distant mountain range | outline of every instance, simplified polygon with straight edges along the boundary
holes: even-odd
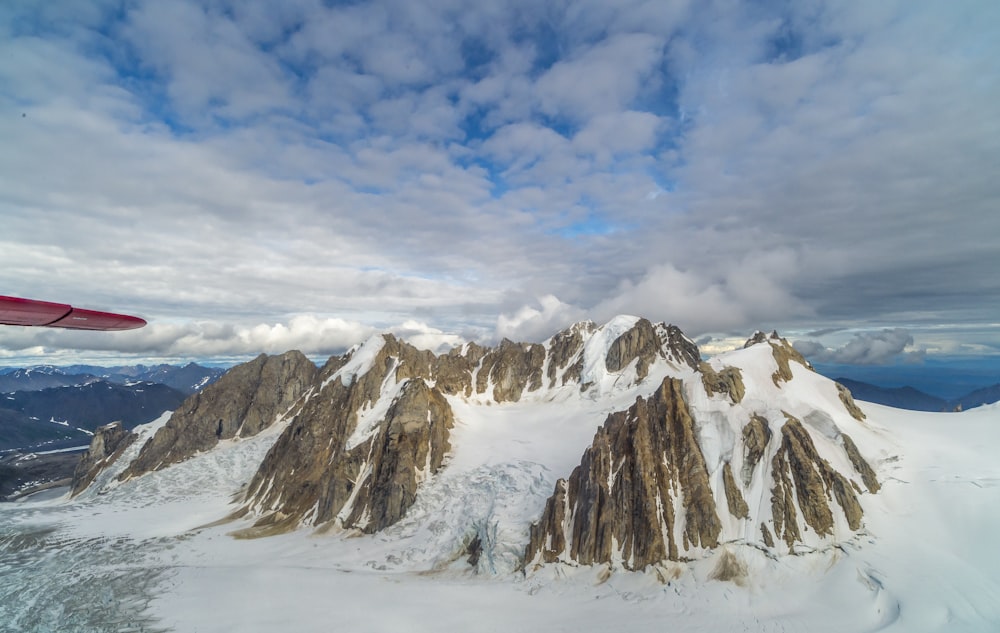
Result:
[[[191,363],[183,366],[168,365],[103,367],[87,365],[76,365],[64,367],[40,366],[0,370],[0,450],[44,446],[48,448],[89,444],[93,429],[113,421],[121,421],[127,429],[153,420],[165,411],[176,409],[185,398],[217,380],[226,370],[219,368],[210,368]]]
[[[0,369],[0,501],[26,487],[67,482],[79,460],[79,452],[71,449],[90,444],[95,430],[103,425],[120,420],[125,430],[152,421],[166,411],[175,410],[188,397],[216,381],[226,370],[189,363],[183,366],[166,364],[107,367],[80,365],[62,367],[48,366]]]
[[[114,421],[120,421],[128,428],[154,420],[165,411],[173,411],[188,395],[167,385],[147,382],[137,382],[126,386],[98,380],[82,385],[55,387],[32,391],[18,391],[0,395],[0,450],[4,450],[67,440],[76,440],[79,445],[88,444],[93,431],[98,427]]]
[[[929,394],[909,386],[897,387],[884,387],[843,377],[838,377],[834,379],[849,389],[856,399],[903,409],[934,412],[964,410],[1000,401],[1000,384],[978,389],[956,399],[948,400]]]
[[[0,393],[20,391],[35,391],[53,387],[82,386],[101,380],[114,384],[127,385],[139,382],[149,382],[165,385],[189,395],[198,391],[215,381],[224,373],[226,369],[205,367],[193,362],[183,366],[166,364],[105,367],[89,365],[74,365],[58,367],[48,365],[19,368],[0,369]]]

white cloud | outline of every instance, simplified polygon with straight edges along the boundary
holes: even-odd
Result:
[[[1000,309],[1000,280],[983,272],[1000,267],[1000,185],[994,174],[1000,151],[997,40],[989,25],[1000,22],[1000,6],[985,2],[973,12],[935,3],[777,5],[736,2],[588,2],[563,6],[514,0],[475,6],[446,0],[406,3],[382,1],[332,6],[310,0],[221,4],[188,0],[173,4],[19,3],[0,5],[0,291],[147,315],[150,353],[183,338],[192,350],[236,349],[197,326],[174,321],[219,323],[245,332],[243,347],[340,341],[323,319],[384,325],[415,319],[427,346],[485,328],[519,337],[544,337],[582,315],[602,319],[622,311],[677,323],[693,334],[795,324],[806,330],[847,323],[950,324],[932,350],[982,350],[998,343],[995,329],[959,332],[956,324],[989,322]],[[315,340],[291,322],[296,315],[321,315]],[[136,349],[142,338],[110,337],[108,347]]]
[[[789,282],[797,275],[797,256],[792,250],[751,254],[713,277],[706,268],[682,270],[671,264],[658,265],[650,269],[637,282],[623,281],[614,295],[597,305],[593,312],[599,320],[605,320],[616,314],[640,314],[654,320],[663,320],[677,324],[690,336],[744,327],[751,323],[762,324],[787,321],[809,315],[809,307],[788,291]]]
[[[655,147],[657,131],[664,124],[659,117],[647,112],[626,111],[619,113],[600,115],[589,121],[586,127],[576,134],[573,139],[573,145],[580,152],[596,155],[600,163],[608,163],[616,154],[644,152]]]
[[[665,42],[664,38],[642,33],[616,35],[570,59],[556,63],[538,80],[535,89],[541,111],[549,115],[585,121],[595,115],[620,111],[627,108],[640,91],[645,81],[662,57]]]
[[[118,333],[86,332],[67,330],[44,330],[32,328],[6,328],[0,331],[0,345],[7,349],[31,352],[39,347],[56,352],[69,349],[92,351],[119,351],[123,353],[161,357],[224,357],[254,355],[264,352],[274,354],[296,348],[310,355],[329,355],[341,352],[376,332],[371,326],[336,318],[321,318],[310,315],[299,315],[284,323],[277,323],[236,326],[223,322],[153,323],[139,330]]]
[[[497,338],[506,338],[517,341],[539,341],[548,338],[567,326],[584,319],[584,312],[577,307],[564,303],[554,296],[547,295],[538,298],[537,307],[526,305],[518,309],[512,314],[502,314],[498,317],[496,331]]]
[[[866,332],[856,333],[852,339],[839,348],[828,348],[818,341],[806,340],[794,341],[795,348],[808,358],[817,362],[863,365],[875,365],[884,364],[904,356],[908,359],[921,358],[924,352],[918,350],[905,351],[914,345],[914,339],[910,332],[902,328],[892,328],[874,332]]]
[[[223,116],[240,118],[262,113],[272,109],[291,106],[288,82],[275,59],[268,56],[229,18],[204,7],[197,3],[181,0],[173,3],[146,2],[130,12],[126,36],[140,55],[139,63],[164,75],[172,102],[187,120],[195,121],[214,112]]]
[[[443,353],[467,341],[456,333],[449,333],[415,320],[408,320],[399,325],[389,328],[390,332],[419,349],[425,349],[437,353]]]

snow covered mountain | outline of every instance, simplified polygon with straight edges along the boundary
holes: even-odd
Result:
[[[702,361],[695,345],[674,327],[620,316],[603,326],[580,323],[539,344],[466,345],[439,357],[388,336],[377,336],[318,370],[297,352],[257,359],[234,369],[169,415],[129,433],[117,426],[100,429],[78,474],[74,497],[0,506],[0,620],[19,630],[327,630],[332,623],[355,630],[575,630],[671,630],[987,631],[1000,624],[1000,552],[988,545],[1000,497],[1000,466],[978,447],[1000,441],[996,405],[958,414],[913,413],[853,402],[848,391],[818,374],[779,336],[756,333],[743,349]],[[36,595],[64,595],[50,608],[29,598]]]
[[[468,344],[440,357],[383,334],[343,356],[332,358],[319,372],[298,352],[258,359],[236,369],[186,402],[117,476],[120,482],[181,462],[230,439],[251,437],[275,424],[283,430],[242,493],[238,517],[253,524],[238,530],[240,537],[263,536],[307,526],[323,531],[377,533],[399,524],[441,526],[445,515],[450,538],[422,548],[432,567],[473,550],[479,571],[508,571],[544,563],[611,563],[631,569],[709,556],[723,543],[745,543],[780,555],[849,541],[863,526],[863,499],[880,488],[875,473],[853,437],[867,450],[871,433],[848,391],[811,371],[806,361],[782,338],[757,334],[743,350],[702,363],[696,346],[675,327],[623,315],[602,326],[580,322],[539,345],[504,341],[494,349]],[[498,481],[489,494],[502,504],[485,513],[453,511],[454,498],[443,490],[459,490],[475,478]],[[512,516],[498,508],[519,506]]]

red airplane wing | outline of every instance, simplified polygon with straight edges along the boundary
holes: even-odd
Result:
[[[71,305],[4,296],[0,296],[0,325],[43,326],[87,330],[125,330],[143,327],[147,321],[137,317],[126,315],[75,308]]]

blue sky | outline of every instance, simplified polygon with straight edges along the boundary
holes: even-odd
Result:
[[[151,324],[143,330],[115,335],[7,328],[0,332],[0,362],[232,357],[297,348],[315,356],[337,352],[384,328],[426,347],[503,337],[538,340],[577,320],[632,313],[677,324],[710,351],[730,347],[756,329],[778,328],[819,361],[873,364],[950,357],[988,357],[1000,353],[1000,142],[1000,5],[994,2],[525,2],[391,1],[369,2],[173,0],[3,2],[0,16],[0,293],[142,314]]]

